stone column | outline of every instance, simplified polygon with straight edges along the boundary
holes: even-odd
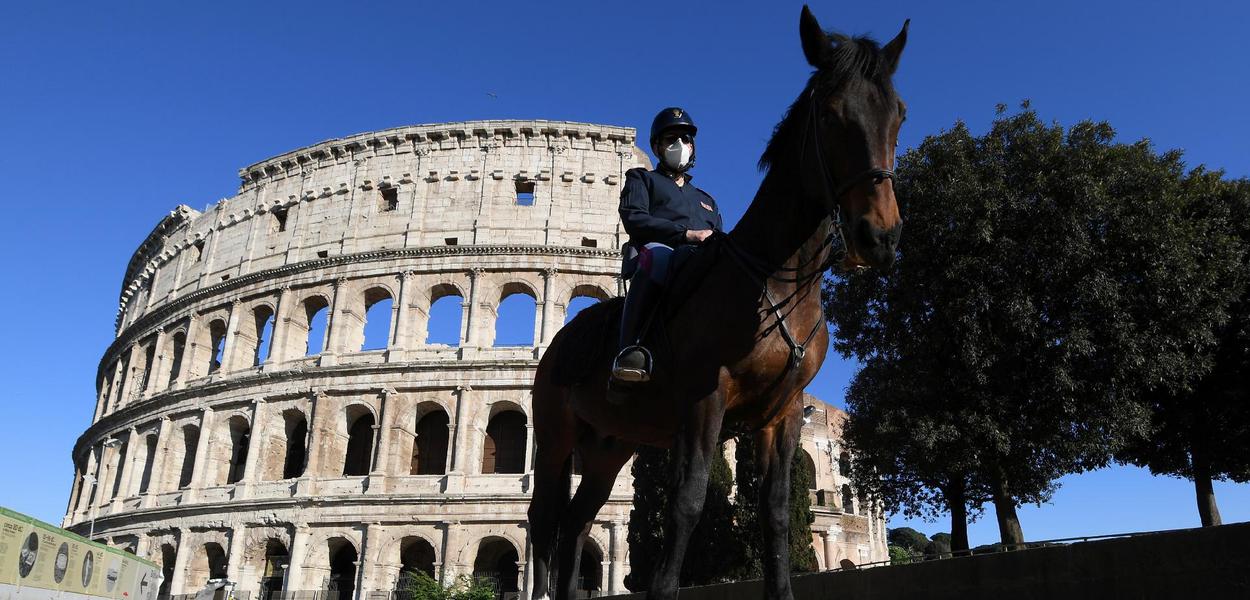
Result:
[[[146,395],[161,391],[165,388],[164,377],[161,376],[164,373],[166,361],[165,348],[167,341],[167,334],[164,327],[158,327],[154,345],[155,351],[154,351],[152,364],[147,366],[149,372],[147,388],[144,391]]]
[[[479,304],[484,285],[485,269],[475,268],[468,271],[470,282],[469,298],[465,299],[467,304],[465,308],[466,313],[462,327],[462,341],[461,346],[478,347],[482,345],[481,326],[481,308]]]
[[[114,364],[113,370],[114,374],[111,383],[111,391],[109,395],[109,402],[112,407],[106,407],[106,413],[114,412],[124,404],[122,394],[123,389],[126,377],[126,371],[129,366],[129,348],[127,351],[120,353]],[[123,354],[125,358],[123,361]]]
[[[222,359],[219,371],[225,373],[238,369],[241,358],[237,342],[240,324],[240,319],[242,311],[240,301],[232,300],[230,304],[229,316],[227,323],[226,335],[223,344]]]
[[[328,321],[324,338],[324,344],[319,361],[319,365],[326,366],[337,364],[336,356],[342,351],[345,333],[342,329],[343,325],[342,308],[342,301],[346,286],[346,279],[339,279],[334,282],[332,300],[331,305],[328,310]]]
[[[148,489],[141,493],[140,508],[148,508],[152,506],[157,493],[165,491],[162,484],[165,480],[166,459],[169,434],[171,427],[168,416],[162,416],[158,422],[157,449],[153,461]]]
[[[395,417],[391,405],[393,397],[397,394],[396,390],[388,388],[381,390],[379,404],[379,417],[374,426],[374,437],[375,441],[370,471],[366,484],[366,493],[375,494],[386,492],[387,465],[391,450],[391,431]]]
[[[121,469],[120,478],[117,483],[118,487],[112,501],[113,505],[112,511],[117,512],[121,510],[123,500],[131,495],[131,480],[137,447],[138,434],[135,428],[131,427],[128,432],[125,444],[126,453],[118,467]]]
[[[393,320],[394,334],[388,354],[387,362],[395,362],[407,360],[408,353],[412,348],[413,311],[414,291],[416,276],[415,272],[405,272],[399,276],[400,282],[399,298],[397,299],[395,316]]]
[[[121,380],[118,387],[118,395],[114,401],[114,411],[127,405],[135,394],[136,386],[142,383],[136,381],[134,376],[135,364],[135,357],[138,352],[139,345],[137,343],[131,345],[126,351],[125,369],[121,374]]]
[[[98,487],[99,483],[98,478],[99,463],[96,452],[94,448],[89,448],[87,456],[87,461],[84,470],[84,476],[89,474],[93,478],[90,482],[85,484],[79,495],[77,503],[74,512],[80,515],[90,511],[90,500],[93,493],[98,493]]]
[[[273,331],[272,329],[269,353],[263,365],[261,370],[270,370],[274,366],[292,358],[289,354],[288,348],[290,327],[290,313],[292,309],[292,292],[289,285],[284,285],[280,290],[275,305]]]
[[[192,313],[189,318],[186,337],[178,372],[174,376],[170,389],[180,389],[185,386],[186,380],[195,372],[191,365],[197,357],[196,347],[201,324],[198,315]]]
[[[357,582],[356,586],[358,598],[363,599],[367,598],[369,593],[376,587],[377,573],[382,567],[379,560],[382,532],[379,522],[367,523],[362,535],[360,551],[358,555]]]
[[[468,436],[470,435],[466,404],[470,401],[472,387],[468,385],[456,386],[457,399],[451,439],[450,464],[445,492],[458,492],[463,490],[465,474],[468,472],[467,457],[469,442]]]
[[[323,460],[322,440],[325,415],[331,411],[330,407],[325,405],[328,401],[323,391],[312,391],[311,411],[308,418],[309,431],[306,446],[306,460],[304,472],[300,479],[309,483],[304,485],[306,486],[320,477],[321,464]],[[301,489],[297,487],[297,494]]]
[[[627,524],[622,521],[613,521],[609,523],[610,545],[609,552],[610,562],[607,586],[609,594],[618,594],[627,592],[624,582],[628,568],[625,561],[628,549],[627,534]]]
[[[72,524],[80,498],[79,496],[82,492],[83,486],[83,471],[78,467],[78,463],[75,461],[74,470],[74,479],[71,487],[71,491],[65,513],[60,527],[65,528]]]
[[[836,531],[832,526],[823,533],[823,547],[825,555],[825,569],[829,570],[837,568],[836,557]]]
[[[309,527],[306,523],[296,524],[290,551],[290,562],[286,570],[283,588],[286,592],[306,589],[302,572],[307,555],[308,546],[311,534]]]
[[[257,479],[258,465],[261,461],[261,453],[263,434],[266,430],[264,422],[265,413],[262,404],[262,399],[257,398],[252,401],[252,410],[246,462],[242,479],[236,486],[236,497],[241,498],[248,498],[251,494],[251,489]]]
[[[458,545],[462,534],[459,521],[450,521],[444,524],[443,550],[439,554],[442,559],[442,569],[440,581],[444,586],[448,586],[454,581],[460,570],[460,565],[453,559],[453,555],[458,551]]]
[[[212,433],[213,417],[213,409],[206,407],[202,410],[201,416],[198,440],[193,468],[192,478],[188,488],[184,493],[182,501],[184,503],[195,501],[199,491],[204,487],[206,465]]]
[[[187,530],[183,529],[178,529],[178,545],[176,549],[175,561],[172,576],[171,574],[170,596],[184,594],[186,582],[186,568],[187,562],[190,558],[191,551],[189,537]]]
[[[149,532],[145,531],[137,535],[137,540],[135,550],[137,556],[146,560],[152,560],[151,553],[151,537]]]
[[[244,543],[246,532],[245,524],[235,524],[231,530],[227,560],[227,579],[237,584],[240,582],[239,575],[244,552]]]
[[[534,438],[534,426],[531,420],[527,414],[526,433],[526,438],[525,457],[523,467],[523,473],[532,474],[533,468]]]

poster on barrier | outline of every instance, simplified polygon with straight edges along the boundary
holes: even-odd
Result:
[[[157,565],[121,550],[89,541],[73,533],[0,507],[0,600],[155,600],[161,583],[161,570]]]

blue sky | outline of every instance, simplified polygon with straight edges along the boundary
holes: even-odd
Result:
[[[331,137],[401,125],[485,118],[546,118],[645,127],[658,107],[687,107],[700,126],[698,184],[716,197],[731,224],[742,214],[761,177],[754,165],[774,124],[800,90],[809,72],[797,40],[798,3],[342,3],[7,3],[0,9],[0,191],[5,210],[0,229],[7,292],[0,297],[8,343],[0,345],[0,367],[8,388],[0,421],[0,504],[56,523],[62,515],[71,480],[70,447],[90,421],[96,363],[110,341],[122,274],[132,251],[166,213],[182,202],[198,209],[235,192],[238,167]],[[979,133],[993,117],[995,104],[1030,99],[1043,118],[1069,125],[1081,119],[1108,119],[1126,141],[1149,137],[1159,149],[1182,148],[1189,164],[1223,168],[1235,176],[1250,176],[1250,78],[1248,73],[1250,4],[1227,2],[1085,2],[813,2],[812,9],[825,27],[889,40],[909,16],[913,28],[895,83],[910,106],[900,142],[904,149],[962,119]],[[1190,484],[1121,467],[1067,478],[1052,504],[1020,512],[1028,539],[1197,526]],[[855,365],[831,358],[810,391],[837,405]],[[1250,520],[1250,487],[1221,484],[1216,489],[1226,522]],[[997,539],[992,512],[970,530],[974,544]],[[928,533],[948,529],[948,524],[906,523]]]

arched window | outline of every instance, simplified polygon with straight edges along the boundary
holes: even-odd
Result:
[[[111,498],[117,498],[122,490],[120,489],[123,483],[122,477],[127,456],[128,445],[124,440],[117,448],[114,472],[114,479],[111,494]]]
[[[348,407],[348,440],[345,454],[343,476],[357,476],[366,475],[370,472],[373,444],[373,437],[375,421],[373,414],[367,409],[358,405]]]
[[[451,346],[457,346],[461,344],[462,334],[461,327],[463,311],[463,298],[456,292],[454,287],[447,286],[434,289],[435,299],[432,304],[429,313],[426,344],[441,344]]]
[[[198,427],[194,425],[187,425],[182,428],[183,448],[183,458],[178,485],[178,489],[183,489],[189,486],[192,480],[193,473],[200,432]]]
[[[176,558],[176,550],[174,546],[170,544],[162,544],[160,548],[160,561],[163,578],[158,589],[158,597],[167,598],[171,587]]]
[[[356,565],[358,558],[357,550],[348,540],[341,538],[333,538],[328,541],[328,554],[330,561],[330,569],[329,582],[331,591],[338,590],[338,598],[346,600],[354,597],[356,573]]]
[[[252,365],[259,366],[268,360],[270,355],[275,316],[273,309],[266,305],[260,305],[254,309],[253,316],[255,331],[255,346]]]
[[[410,474],[417,475],[440,475],[445,473],[449,436],[449,418],[446,412],[439,410],[435,410],[424,415],[417,422],[415,430],[416,434],[413,447]]]
[[[283,480],[302,476],[306,460],[306,446],[308,434],[307,422],[303,414],[298,411],[291,410],[283,413],[284,418],[285,444],[285,452],[282,475]]]
[[[229,436],[230,446],[226,484],[232,484],[242,480],[246,467],[250,437],[250,426],[246,419],[240,416],[234,416],[229,421]]]
[[[518,578],[518,550],[508,541],[502,538],[492,537],[481,541],[473,568],[473,577],[493,583],[498,597],[507,597],[511,593],[519,591]]]
[[[146,346],[141,380],[140,384],[134,391],[133,396],[138,397],[146,391],[151,383],[153,366],[156,354],[156,346],[155,339]]]
[[[403,538],[401,542],[401,575],[411,573],[422,572],[432,577],[434,576],[435,551],[432,545],[425,539],[416,536]]]
[[[838,465],[839,475],[844,478],[851,478],[851,461],[849,453],[845,452],[839,454]]]
[[[536,300],[526,292],[521,291],[506,292],[499,305],[495,327],[495,335],[494,346],[534,346],[535,334],[535,319],[537,307]]]
[[[202,589],[209,579],[225,578],[227,574],[227,563],[226,554],[221,545],[215,542],[209,542],[204,544],[194,557],[187,574],[187,589]]]
[[[329,302],[322,296],[312,296],[304,301],[305,320],[300,324],[306,339],[305,356],[314,356],[319,354],[324,350],[327,327]]]
[[[571,299],[567,305],[565,322],[566,324],[576,317],[581,311],[590,306],[598,303],[601,300],[588,296],[578,296]]]
[[[144,465],[141,477],[139,489],[140,494],[146,493],[149,489],[153,472],[153,468],[157,451],[157,445],[158,439],[156,435],[148,435],[144,437],[145,445]]]
[[[166,384],[171,387],[177,379],[180,372],[183,358],[186,346],[186,335],[184,331],[179,331],[172,336],[171,347],[172,358]]]
[[[363,329],[361,350],[371,350],[384,349],[389,346],[391,337],[393,302],[390,294],[385,288],[373,288],[365,292],[364,298],[365,308],[365,321],[363,325]]]
[[[842,505],[843,512],[848,513],[854,513],[854,497],[851,485],[845,484],[841,487]]]
[[[283,582],[285,570],[289,564],[289,553],[287,547],[279,540],[270,538],[266,542],[260,581],[260,592],[258,600],[271,600],[271,594],[283,591]]]
[[[802,477],[804,477],[809,491],[814,493],[817,489],[816,480],[816,473],[813,458],[804,450],[800,447],[796,453],[798,457],[800,466],[802,470]]]
[[[602,557],[590,541],[586,541],[583,546],[580,559],[577,589],[586,591],[585,598],[597,596],[596,592],[602,589]]]
[[[482,474],[523,474],[525,467],[524,463],[527,440],[526,416],[517,411],[509,410],[500,413],[491,418],[486,430],[482,467]]]
[[[214,320],[209,324],[210,342],[210,360],[208,369],[208,373],[214,373],[222,367],[224,356],[224,346],[227,330],[227,326],[224,320]]]

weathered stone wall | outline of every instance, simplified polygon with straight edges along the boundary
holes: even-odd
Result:
[[[537,362],[576,297],[604,300],[620,291],[618,195],[624,170],[647,164],[631,129],[546,121],[486,121],[400,128],[325,142],[246,167],[239,193],[201,214],[183,205],[161,221],[136,252],[125,273],[116,338],[101,359],[93,423],[74,447],[76,477],[64,524],[86,534],[93,519],[96,536],[167,565],[171,594],[192,591],[214,573],[229,576],[245,591],[273,585],[273,564],[290,563],[277,576],[289,590],[316,589],[347,576],[334,567],[354,551],[359,568],[349,578],[357,591],[391,590],[403,566],[431,568],[446,580],[478,570],[498,571],[482,557],[514,552],[518,589],[529,589],[529,549],[524,522],[531,484],[532,425],[529,388]],[[821,410],[803,436],[819,488],[813,537],[819,555],[864,562],[885,556],[880,506],[844,505],[836,464],[841,413]],[[586,559],[599,562],[597,589],[620,591],[628,565],[625,531],[632,491],[627,467],[590,531]],[[499,306],[513,293],[534,300],[533,345],[497,346],[495,336]],[[455,344],[427,343],[431,306],[448,295],[461,297],[460,336]],[[368,307],[385,298],[392,302],[385,347],[362,351]],[[273,547],[286,553],[282,561],[264,558]],[[325,317],[324,335],[315,327],[319,310]]]

